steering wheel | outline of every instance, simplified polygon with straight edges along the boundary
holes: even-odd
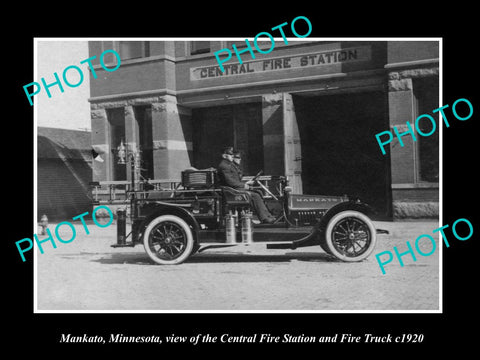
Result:
[[[263,189],[267,194],[271,196],[276,200],[278,200],[278,198],[265,186],[257,179],[263,174],[263,170],[260,170],[251,181],[255,182],[255,183]]]
[[[263,174],[263,170],[260,170],[252,179],[251,181],[258,181],[258,178]]]

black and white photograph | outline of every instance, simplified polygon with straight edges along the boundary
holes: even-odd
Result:
[[[45,76],[32,100],[37,102],[37,220],[40,225],[35,256],[37,278],[36,309],[40,311],[294,311],[440,311],[441,240],[433,231],[439,228],[439,132],[437,128],[441,71],[441,39],[353,39],[262,38],[258,40],[128,39],[85,40],[37,39],[37,66]],[[468,104],[457,104],[461,116],[468,116]],[[49,79],[56,69],[60,79],[56,85]],[[408,134],[407,121],[418,128]],[[417,121],[421,114],[434,114]]]
[[[185,4],[172,6],[121,4],[67,11],[60,17],[39,17],[21,35],[6,31],[5,54],[14,55],[3,69],[9,74],[4,118],[5,227],[7,267],[5,293],[11,318],[6,344],[19,350],[28,343],[43,353],[64,356],[130,356],[134,353],[163,358],[181,355],[255,356],[263,349],[272,356],[290,349],[295,354],[333,355],[417,354],[450,348],[467,349],[475,344],[476,331],[464,328],[475,314],[478,237],[476,154],[478,99],[473,10],[458,4],[439,17],[440,10],[424,11],[403,1],[381,11],[372,5],[336,4],[337,10],[269,3],[270,11],[263,13],[252,4]]]

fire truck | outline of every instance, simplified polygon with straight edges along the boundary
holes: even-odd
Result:
[[[111,246],[117,248],[143,245],[147,254],[154,263],[165,265],[180,264],[194,254],[211,248],[243,246],[260,243],[271,249],[295,249],[308,246],[319,246],[324,252],[344,262],[357,262],[366,259],[375,248],[378,234],[388,231],[376,229],[370,218],[374,211],[370,206],[358,199],[344,195],[338,196],[293,194],[285,176],[266,176],[259,172],[256,176],[245,178],[254,182],[254,190],[261,194],[267,207],[275,218],[272,224],[261,223],[255,215],[249,193],[225,186],[219,186],[215,169],[181,171],[181,180],[165,186],[159,182],[143,182],[126,188],[124,201],[127,205],[117,211],[117,241]],[[131,226],[130,234],[126,234],[127,221]]]

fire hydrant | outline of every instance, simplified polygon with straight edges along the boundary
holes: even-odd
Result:
[[[41,231],[41,235],[45,235],[46,233],[46,229],[48,226],[48,217],[44,214],[43,214],[40,220],[39,225],[40,226],[42,230]]]

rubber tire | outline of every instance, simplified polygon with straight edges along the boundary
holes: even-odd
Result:
[[[375,227],[370,219],[364,214],[357,211],[347,210],[339,213],[332,217],[328,223],[325,233],[325,244],[328,249],[330,254],[343,261],[348,262],[356,262],[361,261],[367,258],[373,251],[376,245],[376,231]],[[356,257],[349,257],[339,252],[335,247],[332,242],[332,231],[335,225],[340,221],[348,217],[355,217],[359,219],[365,223],[368,227],[370,231],[371,237],[370,245],[365,252],[360,255]]]
[[[330,250],[327,246],[326,243],[325,236],[324,232],[323,232],[318,235],[319,237],[318,242],[320,246],[324,252],[330,255],[332,255],[331,251]]]
[[[194,245],[194,241],[192,232],[190,227],[184,220],[177,216],[173,215],[161,215],[150,222],[144,232],[143,238],[143,242],[145,250],[147,254],[155,263],[163,265],[174,265],[179,264],[183,262],[191,255]],[[182,227],[185,232],[187,238],[187,242],[186,247],[184,251],[180,256],[175,259],[171,260],[166,260],[158,258],[151,250],[149,246],[148,241],[151,231],[159,224],[166,221],[173,222]]]

